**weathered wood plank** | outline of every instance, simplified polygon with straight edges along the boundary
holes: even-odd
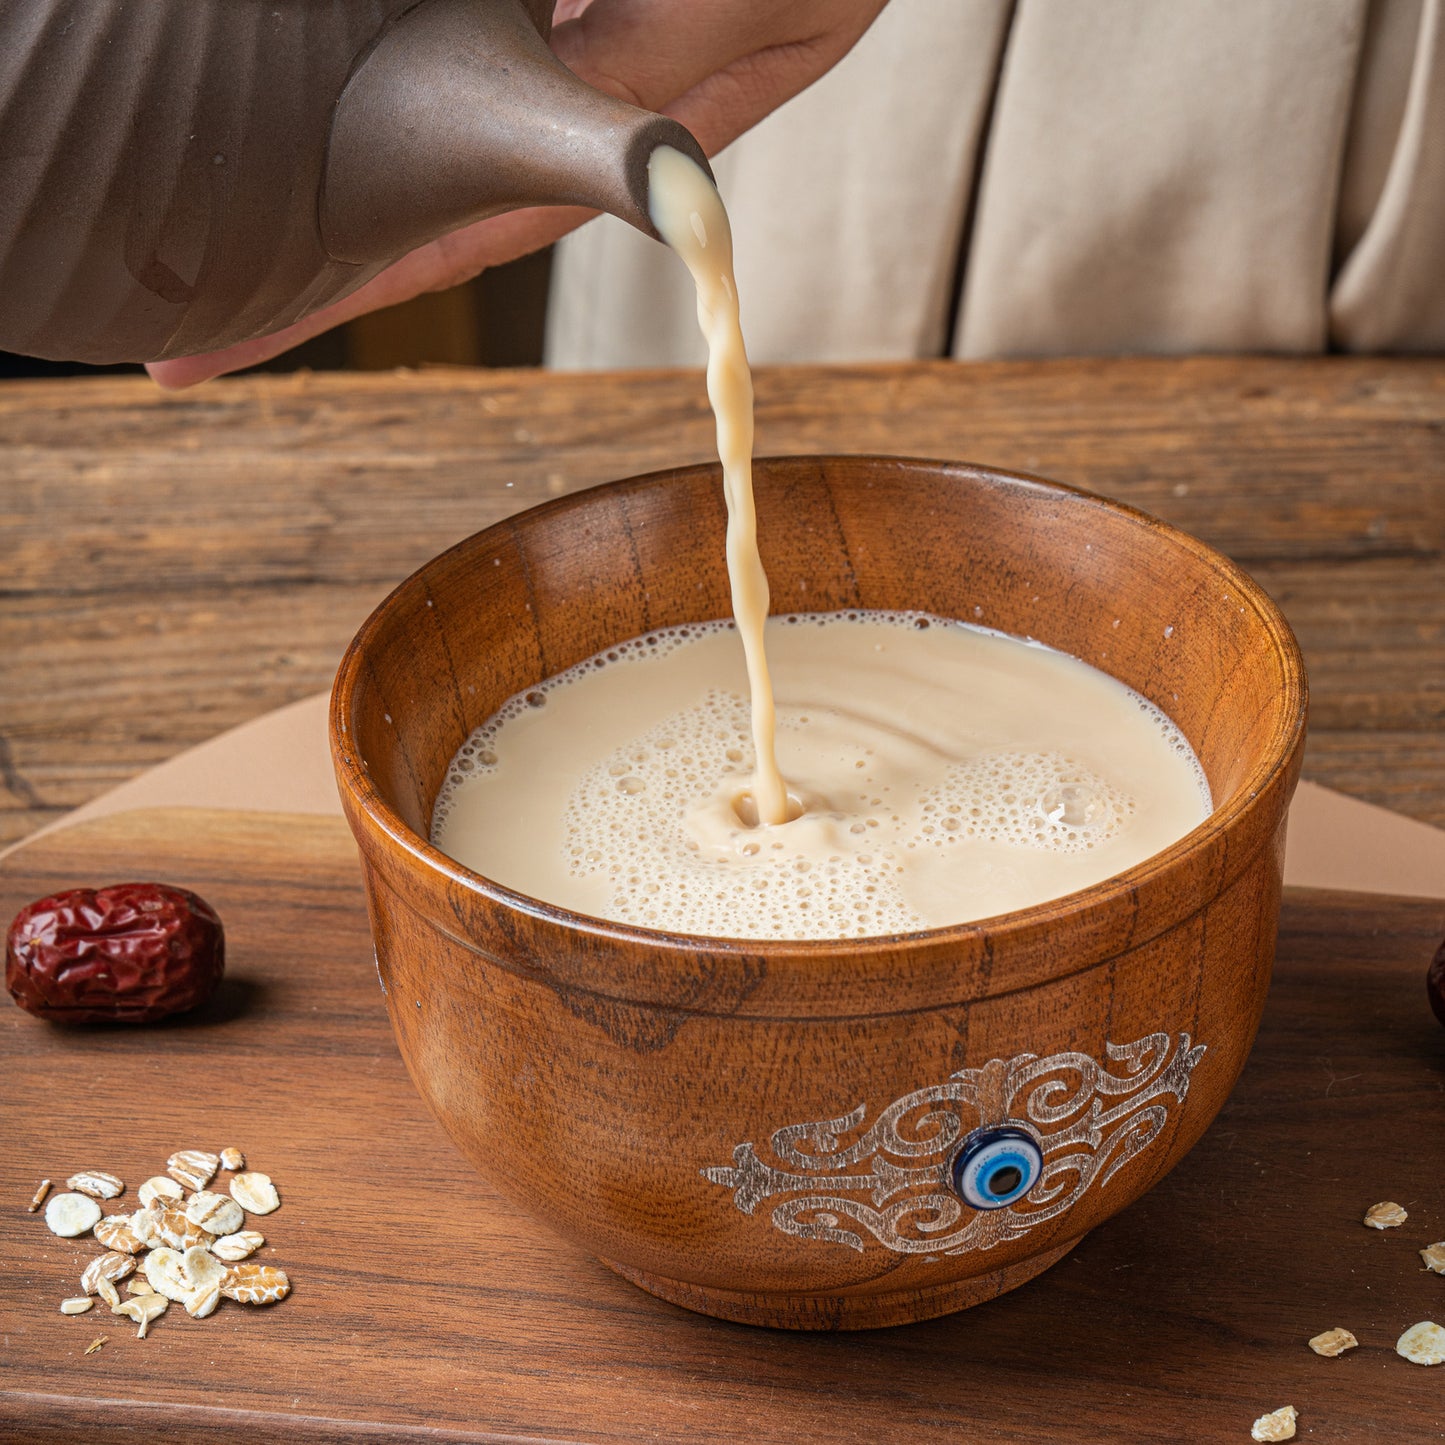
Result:
[[[41,590],[152,585],[169,573],[201,581],[217,566],[229,581],[309,578],[323,564],[352,579],[392,568],[398,519],[419,536],[435,526],[452,536],[554,493],[651,466],[710,457],[711,424],[696,374],[680,372],[562,376],[434,371],[386,376],[294,376],[225,382],[189,398],[150,395],[136,379],[15,384],[0,396],[0,433],[9,502],[3,516],[12,549],[6,585]],[[1436,484],[1445,450],[1445,384],[1432,362],[1209,361],[1016,364],[764,371],[759,378],[759,450],[887,450],[963,457],[1035,470],[1127,498],[1249,561],[1275,557],[1439,555],[1445,547],[1445,498]],[[1359,366],[1394,379],[1371,392],[1359,378]],[[95,392],[85,407],[71,390]]]

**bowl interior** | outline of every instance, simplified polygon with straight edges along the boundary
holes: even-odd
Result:
[[[1208,778],[1217,812],[1259,788],[1296,745],[1304,714],[1303,672],[1292,634],[1267,597],[1226,559],[1192,538],[1131,509],[1058,485],[959,464],[862,457],[760,459],[755,470],[760,544],[772,587],[773,613],[873,609],[925,611],[1035,638],[1089,662],[1130,686],[1169,714],[1195,748]],[[562,498],[469,538],[415,573],[369,618],[342,664],[337,695],[349,697],[343,724],[365,769],[366,791],[420,840],[427,839],[433,804],[455,751],[508,697],[617,642],[657,628],[727,616],[730,608],[723,543],[726,518],[717,466],[665,471]]]

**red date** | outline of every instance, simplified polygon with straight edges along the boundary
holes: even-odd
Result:
[[[1445,1026],[1445,941],[1442,941],[1427,972],[1427,992],[1432,1009],[1441,1024]]]
[[[198,1006],[209,996],[221,978],[224,965],[224,936],[219,916],[200,896],[186,890],[156,883],[128,883],[100,889],[75,889],[33,902],[16,916],[6,938],[6,986],[17,1004],[38,1017],[65,1023],[145,1023]]]

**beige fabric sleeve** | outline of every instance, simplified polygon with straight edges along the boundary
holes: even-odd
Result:
[[[1330,302],[1331,338],[1338,348],[1353,351],[1445,351],[1445,0],[1425,0],[1398,135],[1375,209],[1336,279]]]
[[[732,219],[743,326],[753,361],[901,359],[943,354],[953,297],[957,256],[978,146],[1010,13],[1009,0],[892,0],[852,52],[829,73],[714,160],[714,169]],[[547,363],[567,368],[696,364],[703,360],[690,281],[676,259],[623,223],[604,217],[561,241],[558,248],[548,322]]]
[[[1362,0],[1094,0],[1021,0],[1006,56],[984,171],[954,353],[964,357],[1226,350],[1318,351],[1327,339],[1326,303],[1337,184],[1366,9]]]
[[[839,67],[718,158],[717,175],[734,220],[744,325],[754,361],[778,362],[1218,350],[1445,349],[1445,0],[892,0],[877,23]],[[602,221],[561,243],[549,316],[548,362],[564,367],[698,364],[702,359],[687,276],[671,256],[619,223]]]

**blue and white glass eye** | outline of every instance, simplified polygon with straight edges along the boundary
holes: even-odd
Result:
[[[989,1210],[1006,1207],[1024,1196],[1038,1179],[1043,1163],[1042,1151],[1033,1136],[1020,1127],[982,1127],[966,1137],[949,1166],[949,1183],[954,1193],[974,1209]]]

